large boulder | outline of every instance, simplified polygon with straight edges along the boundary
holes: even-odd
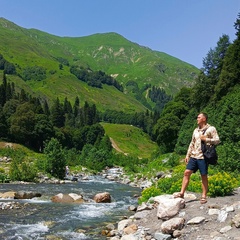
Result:
[[[16,192],[12,191],[7,192],[1,193],[0,194],[0,198],[9,199],[7,198],[12,198],[13,199],[15,195]]]
[[[166,234],[171,234],[176,230],[181,230],[184,226],[185,220],[186,219],[182,218],[176,217],[178,218],[173,218],[169,220],[163,222],[161,226],[161,231]]]
[[[110,193],[106,192],[102,192],[104,193],[99,193],[94,196],[93,200],[97,203],[109,203],[111,202],[111,198]]]
[[[66,194],[60,193],[56,195],[51,198],[51,201],[57,203],[82,203],[84,202],[83,197],[82,195],[74,194],[76,193],[72,193]]]
[[[162,196],[157,196],[153,198],[155,202],[159,203],[158,204],[157,211],[157,216],[158,218],[163,220],[167,220],[173,217],[179,213],[180,209],[184,208],[185,206],[185,200],[181,198],[173,198],[173,196],[171,195],[160,195]]]
[[[17,199],[31,199],[35,197],[41,197],[41,194],[36,192],[28,191],[19,191],[15,193],[14,198]]]

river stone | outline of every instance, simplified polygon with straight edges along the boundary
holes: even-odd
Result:
[[[73,193],[69,193],[69,195],[72,199],[73,197],[74,202],[78,202],[82,203],[83,201],[83,197],[84,196]]]
[[[138,230],[138,226],[136,224],[132,224],[123,229],[124,234],[133,234]]]
[[[4,193],[0,193],[0,198],[14,198],[16,192],[10,191]]]
[[[137,207],[137,212],[147,210],[152,210],[153,209],[153,205],[151,204],[142,203],[141,205]]]
[[[38,193],[30,191],[19,191],[15,193],[14,198],[17,199],[31,199],[35,197],[41,197],[41,193]]]
[[[109,203],[111,202],[111,198],[110,193],[106,192],[102,192],[104,193],[99,193],[94,196],[93,200],[98,203]]]
[[[19,209],[23,207],[20,203],[16,202],[0,202],[0,210],[4,210],[15,209]]]
[[[137,210],[137,206],[131,205],[128,207],[129,211],[136,211]]]
[[[68,194],[64,194],[60,193],[56,195],[51,198],[52,203],[53,202],[60,203],[82,203],[85,201],[83,200],[81,195],[74,194],[72,193]]]
[[[146,218],[149,213],[149,210],[145,210],[145,211],[136,212],[134,215],[134,218],[139,220],[140,219]]]
[[[138,240],[138,237],[133,235],[134,234],[131,234],[127,235],[123,235],[121,238],[121,240]]]
[[[130,219],[124,219],[126,220],[121,220],[118,224],[118,231],[123,231],[123,230],[127,225],[128,227],[128,224],[132,222]]]

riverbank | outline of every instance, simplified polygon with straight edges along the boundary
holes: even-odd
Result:
[[[190,193],[186,194],[184,200],[180,199],[174,199],[172,195],[162,195],[160,201],[157,197],[152,199],[148,202],[139,206],[127,205],[129,212],[125,218],[111,224],[107,224],[99,233],[107,239],[112,240],[167,240],[171,239],[188,240],[240,240],[238,235],[240,224],[240,188],[237,188],[231,196],[210,198],[206,204],[201,204],[199,200],[200,194]],[[128,176],[124,174],[123,169],[118,168],[107,169],[100,174],[108,180],[117,182],[143,189],[152,184],[152,181],[144,179],[136,179],[130,180]],[[174,201],[174,207],[177,207],[181,200],[181,205],[175,214],[171,215],[168,219],[158,217],[164,214],[159,214],[160,206],[164,206],[165,215],[167,204]],[[48,185],[53,189],[69,183],[72,181],[66,180],[61,182],[54,179],[49,179],[43,178],[46,183],[56,183]],[[73,176],[74,178],[78,178],[79,181],[85,179],[86,185],[90,176],[80,173]],[[73,186],[77,189],[78,181],[75,181]],[[135,195],[130,197],[135,198],[141,195]],[[19,186],[20,182],[15,184]]]
[[[109,236],[109,240],[156,240],[167,240],[171,239],[186,240],[230,240],[240,240],[239,229],[240,231],[240,188],[237,188],[232,195],[223,197],[208,198],[207,203],[203,204],[200,203],[200,194],[190,193],[186,194],[182,204],[184,207],[180,208],[175,215],[168,219],[163,219],[159,218],[159,207],[160,203],[155,200],[158,198],[152,198],[149,202],[137,207],[135,212],[132,216],[117,223],[116,229],[108,232]],[[130,181],[124,174],[117,177],[115,175],[115,180],[143,188],[143,186],[150,185],[150,181],[142,181],[136,182]],[[162,198],[166,197],[165,202],[175,201],[173,195],[163,195]],[[129,209],[134,209],[133,207],[129,207]],[[108,178],[112,178],[109,175]]]

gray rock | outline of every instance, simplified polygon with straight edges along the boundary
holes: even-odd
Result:
[[[157,232],[154,234],[154,238],[157,240],[171,240],[172,239],[171,235],[161,233]]]
[[[187,222],[188,225],[193,224],[199,224],[203,222],[204,220],[205,222],[205,217],[197,217],[193,218]]]

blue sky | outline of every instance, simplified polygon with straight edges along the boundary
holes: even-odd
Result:
[[[0,16],[5,18],[24,28],[33,28],[59,36],[81,37],[97,33],[115,32],[120,34],[131,41],[158,51],[167,53],[199,68],[202,68],[202,61],[210,49],[216,47],[217,42],[223,33],[229,35],[231,41],[235,40],[235,33],[234,24],[240,12],[240,0],[0,0]]]

